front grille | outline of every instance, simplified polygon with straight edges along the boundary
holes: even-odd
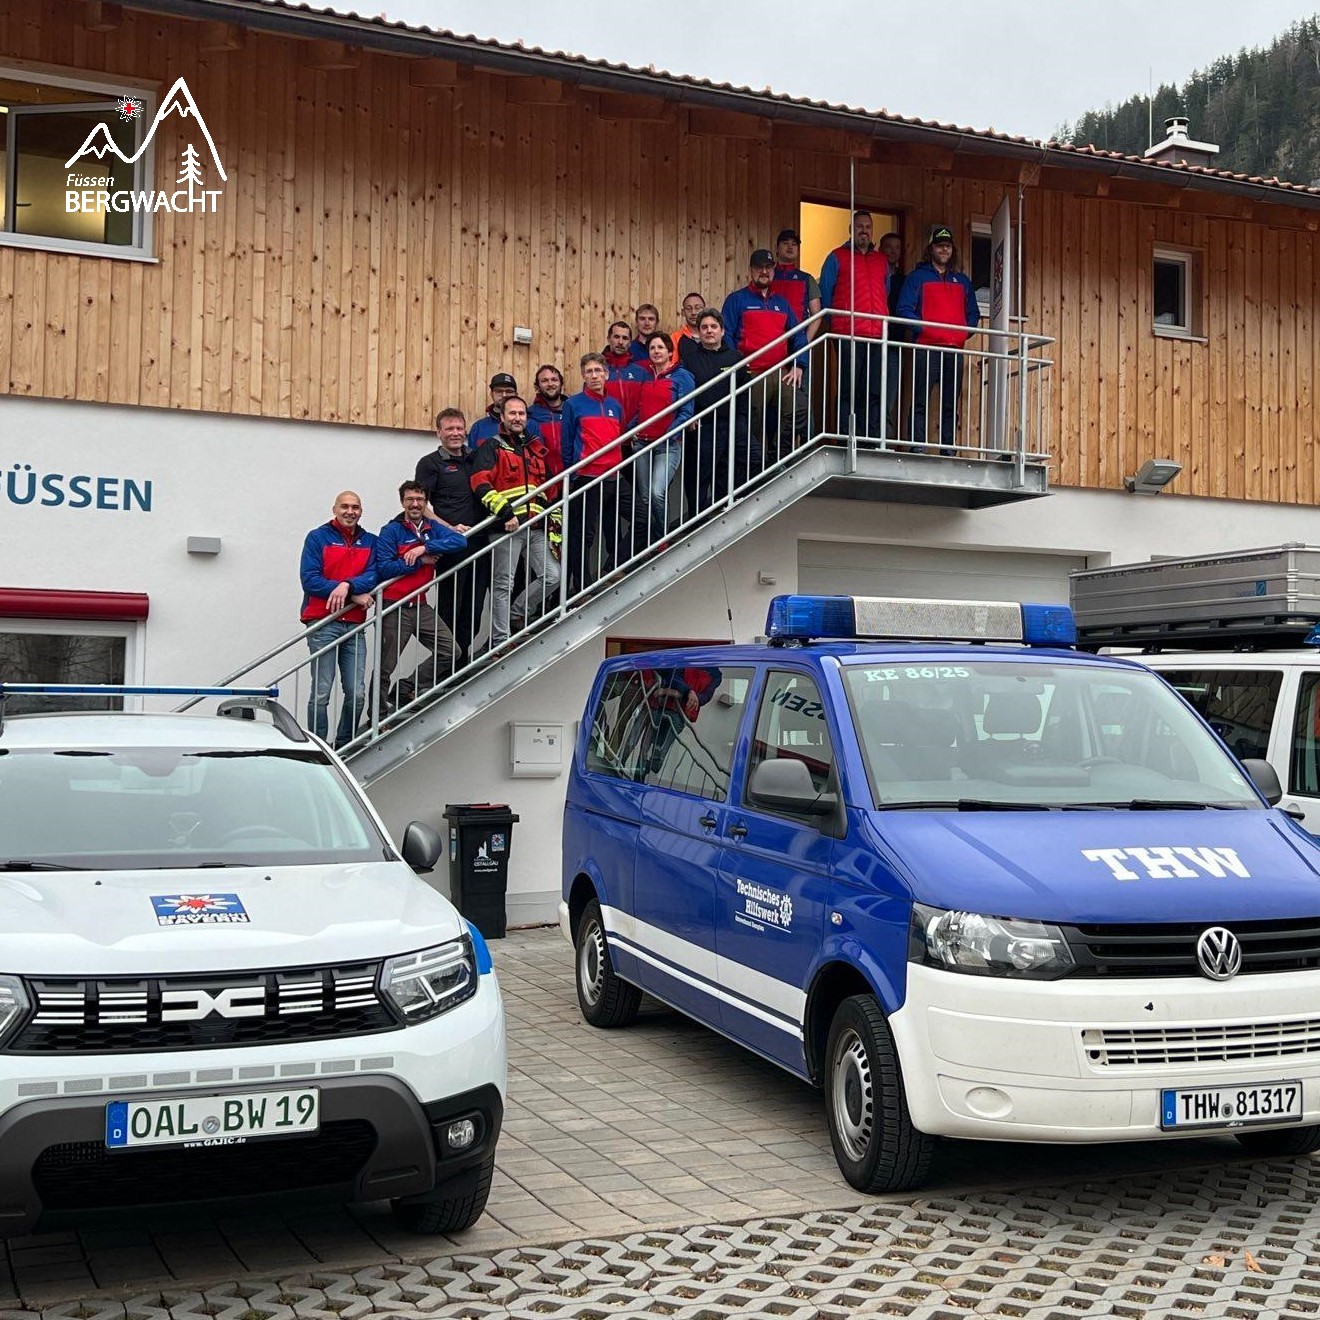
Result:
[[[1221,1026],[1207,1025],[1159,1027],[1086,1029],[1081,1034],[1088,1061],[1095,1067],[1122,1066],[1159,1066],[1293,1058],[1320,1053],[1320,1017],[1294,1020]]]
[[[327,1040],[389,1030],[401,1025],[375,992],[378,963],[277,971],[86,980],[36,980],[28,983],[35,1000],[35,1011],[6,1049],[15,1053],[42,1054],[54,1052],[96,1054],[204,1049]]]
[[[1283,920],[1197,923],[1064,926],[1063,930],[1077,964],[1076,975],[1100,977],[1203,977],[1196,956],[1196,943],[1206,928],[1223,923],[1238,938],[1243,954],[1241,975],[1320,969],[1320,917]]]
[[[236,1146],[111,1151],[99,1142],[64,1143],[45,1148],[33,1166],[32,1182],[46,1210],[83,1210],[170,1204],[194,1200],[335,1187],[353,1183],[376,1147],[376,1131],[368,1121],[352,1120],[325,1123],[316,1135],[274,1140],[259,1140]]]

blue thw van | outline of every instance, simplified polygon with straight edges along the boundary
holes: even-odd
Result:
[[[562,927],[573,944],[582,1015],[598,1028],[627,1025],[647,992],[822,1088],[834,1151],[847,1181],[866,1191],[910,1189],[925,1177],[935,1137],[1090,1143],[1228,1132],[1255,1154],[1304,1154],[1320,1143],[1320,846],[1278,809],[1279,782],[1266,762],[1239,762],[1179,694],[1140,663],[1078,652],[1067,606],[781,596],[770,605],[766,644],[661,651],[606,660],[591,691],[571,771],[564,818]]]

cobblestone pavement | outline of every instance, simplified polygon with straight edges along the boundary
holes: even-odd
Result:
[[[799,1082],[674,1013],[655,1007],[631,1030],[605,1033],[582,1025],[573,995],[570,952],[556,931],[519,932],[495,948],[511,1024],[511,1096],[488,1215],[456,1240],[417,1237],[395,1229],[386,1206],[339,1209],[302,1201],[271,1209],[86,1218],[64,1230],[13,1241],[0,1262],[0,1318],[48,1316],[81,1320],[192,1320],[292,1320],[294,1315],[599,1316],[831,1316],[849,1314],[951,1316],[1260,1316],[1320,1314],[1320,1253],[1309,1252],[1320,1225],[1320,1168],[1309,1161],[1249,1164],[1230,1140],[1072,1150],[945,1142],[924,1196],[867,1201],[842,1182],[830,1152],[818,1095]]]

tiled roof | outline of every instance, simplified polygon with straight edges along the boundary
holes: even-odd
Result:
[[[553,77],[546,64],[566,66],[558,75],[567,78],[578,69],[587,81],[607,75],[611,81],[634,81],[639,92],[672,96],[677,89],[728,101],[753,102],[740,107],[750,113],[774,114],[775,110],[794,112],[794,117],[844,117],[865,121],[873,127],[906,130],[914,136],[956,136],[965,149],[1039,153],[1047,160],[1052,155],[1099,162],[1108,161],[1136,168],[1133,176],[1155,183],[1161,171],[1186,175],[1193,184],[1236,191],[1244,187],[1278,193],[1258,199],[1320,205],[1320,187],[1182,163],[1153,160],[1091,146],[1042,140],[805,97],[794,97],[766,87],[760,89],[665,71],[652,66],[640,67],[527,44],[480,37],[388,18],[383,14],[371,16],[286,0],[145,0],[149,7],[186,12],[214,11],[213,16],[233,23],[262,10],[288,17],[419,38],[470,51],[474,57],[526,63],[527,71]],[[1068,161],[1058,158],[1050,163],[1062,166]]]

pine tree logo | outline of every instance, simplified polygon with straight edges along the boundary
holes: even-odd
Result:
[[[202,186],[204,179],[199,154],[192,143],[187,143],[182,154],[182,167],[178,175],[178,182],[182,188],[186,188],[189,196],[190,208],[196,203],[201,201]]]

